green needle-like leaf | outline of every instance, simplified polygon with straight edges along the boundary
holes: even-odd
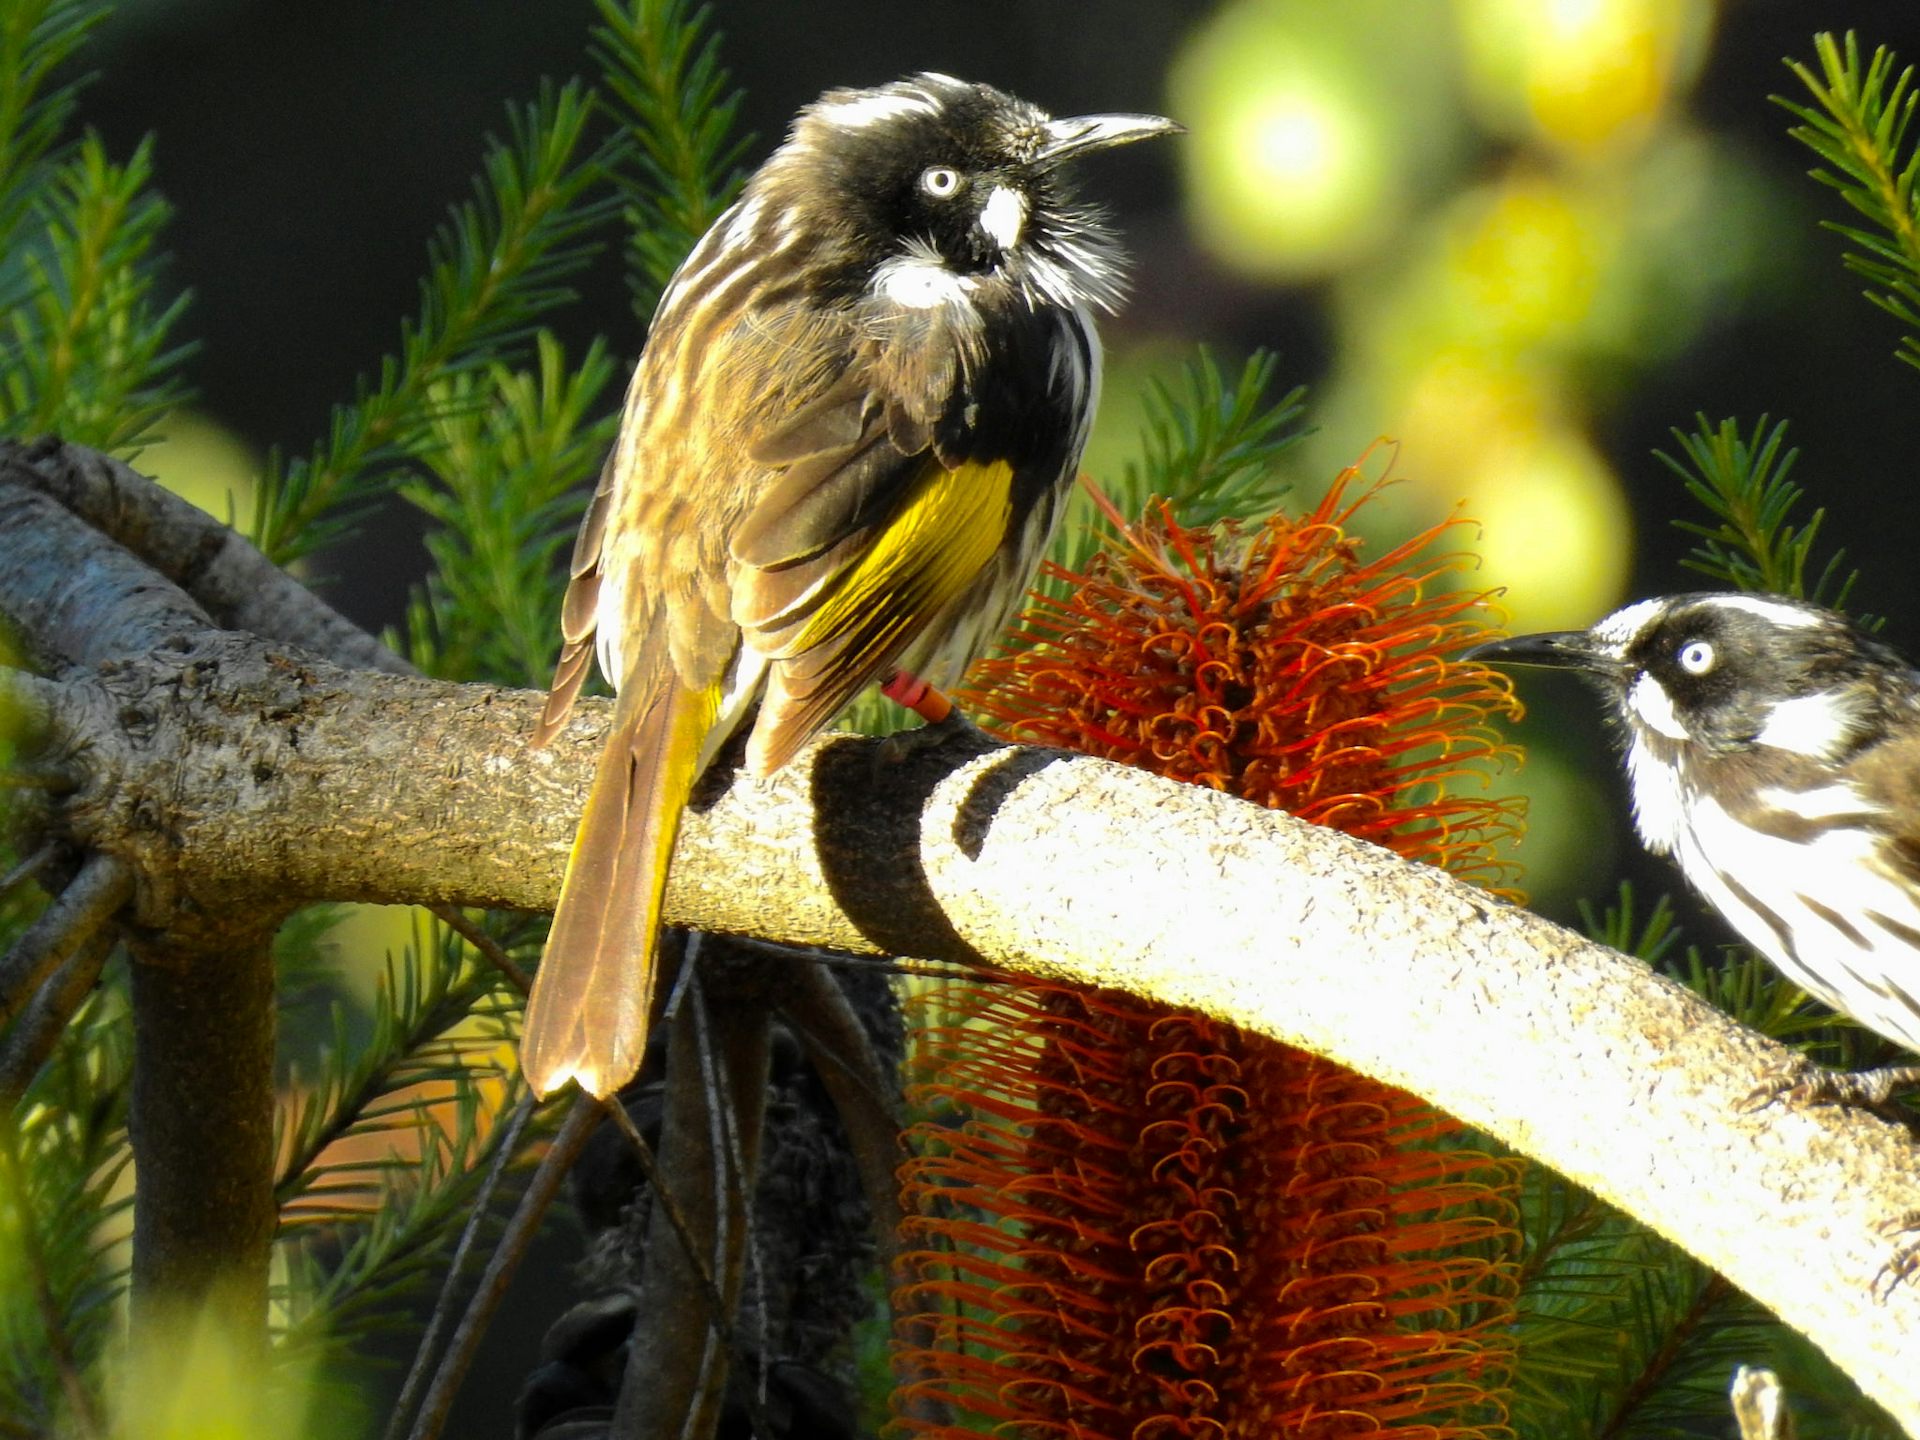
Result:
[[[1823,565],[1813,569],[1813,546],[1826,512],[1817,508],[1803,525],[1790,519],[1804,495],[1788,477],[1799,452],[1785,448],[1786,422],[1771,426],[1763,415],[1746,437],[1731,418],[1714,425],[1701,414],[1692,433],[1672,431],[1681,455],[1656,450],[1655,457],[1684,481],[1688,493],[1714,517],[1712,524],[1676,519],[1676,526],[1701,538],[1683,564],[1718,583],[1738,589],[1787,595],[1838,608],[1844,607],[1859,572],[1844,568],[1844,551],[1836,550]]]
[[[1772,97],[1802,122],[1788,131],[1825,162],[1811,172],[1813,178],[1834,189],[1870,225],[1863,227],[1823,221],[1850,242],[1845,265],[1869,281],[1866,297],[1911,330],[1903,336],[1897,354],[1911,365],[1920,363],[1920,290],[1920,203],[1916,199],[1916,175],[1920,173],[1920,151],[1909,146],[1909,129],[1919,97],[1911,67],[1894,72],[1898,59],[1883,46],[1863,66],[1857,38],[1849,32],[1842,43],[1824,32],[1814,39],[1820,72],[1796,60],[1786,62],[1813,98],[1812,106]]]
[[[734,133],[740,97],[719,57],[719,36],[710,30],[710,10],[675,0],[595,0],[604,24],[596,28],[594,53],[601,67],[616,123],[632,131],[638,146],[616,173],[628,229],[627,271],[637,319],[649,323],[662,290],[688,251],[733,200],[745,177],[740,163],[751,137]]]
[[[383,361],[377,378],[354,403],[336,407],[329,433],[310,456],[288,462],[274,456],[262,481],[251,529],[255,544],[282,565],[340,539],[366,514],[394,465],[430,439],[433,424],[442,416],[448,382],[476,368],[516,357],[530,340],[539,319],[573,297],[564,280],[583,266],[595,248],[591,233],[612,214],[616,200],[588,193],[603,179],[619,146],[612,143],[587,152],[586,129],[593,108],[589,90],[574,82],[510,112],[510,138],[491,144],[473,199],[458,208],[431,246],[419,314],[402,326],[399,351]]]

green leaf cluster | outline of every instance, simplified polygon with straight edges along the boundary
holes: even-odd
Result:
[[[433,568],[412,610],[409,648],[415,663],[434,675],[530,687],[544,682],[559,629],[559,588],[550,582],[577,529],[582,489],[597,474],[612,443],[620,412],[602,404],[617,367],[598,341],[572,366],[557,339],[542,332],[532,369],[517,370],[498,362],[439,386],[439,416],[418,452],[419,469],[401,482],[397,492],[435,522],[426,542]]]
[[[1700,540],[1683,564],[1724,587],[1794,596],[1831,607],[1842,608],[1859,577],[1857,570],[1844,569],[1845,552],[1838,549],[1810,574],[1814,544],[1826,512],[1817,508],[1803,524],[1792,518],[1805,492],[1788,478],[1799,451],[1783,448],[1787,426],[1762,416],[1746,436],[1732,418],[1714,424],[1700,414],[1693,432],[1672,431],[1681,455],[1656,450],[1655,457],[1682,480],[1688,494],[1710,513],[1711,521],[1675,520],[1677,526]]]
[[[460,205],[430,245],[419,311],[401,326],[400,345],[352,401],[335,406],[328,433],[309,455],[292,459],[270,456],[250,526],[253,541],[275,562],[284,565],[345,538],[386,492],[404,462],[442,443],[434,428],[459,401],[478,398],[461,380],[523,354],[540,320],[574,297],[564,282],[586,264],[595,249],[594,231],[613,214],[614,198],[603,191],[607,169],[624,144],[617,137],[593,146],[589,138],[594,93],[576,80],[510,110],[508,139],[489,142],[472,198]]]
[[[287,1277],[278,1293],[283,1310],[277,1348],[287,1360],[332,1353],[378,1331],[412,1324],[405,1302],[438,1278],[450,1234],[464,1222],[503,1131],[491,1119],[514,1104],[522,1090],[509,1058],[519,1001],[491,961],[436,924],[390,962],[370,1017],[362,1025],[341,1006],[333,1011],[333,1036],[318,1074],[289,1076],[291,1098],[279,1116],[277,1185]]]
[[[708,8],[671,0],[622,7],[618,0],[595,0],[602,24],[596,28],[594,52],[620,119],[633,132],[637,143],[614,171],[627,237],[627,275],[637,320],[649,323],[662,291],[682,259],[736,195],[746,176],[741,162],[753,137],[736,129],[740,95],[720,60],[718,35],[710,30]]]
[[[116,163],[93,133],[69,140],[66,131],[77,101],[78,82],[65,78],[71,57],[104,14],[103,7],[80,0],[17,0],[0,10],[0,429],[15,435],[51,433],[113,453],[130,454],[149,438],[161,416],[187,396],[177,370],[187,348],[172,338],[187,298],[163,289],[157,245],[169,212],[152,187],[152,146],[143,142],[125,162]]]
[[[102,1408],[94,1372],[113,1339],[126,1277],[125,1241],[129,1228],[127,1103],[131,1069],[131,1024],[122,992],[106,988],[83,1006],[57,1050],[10,1115],[0,1115],[0,1434],[56,1434],[85,1425]]]
[[[1850,32],[1841,43],[1825,32],[1814,39],[1819,71],[1801,62],[1787,62],[1813,99],[1811,105],[1773,97],[1802,122],[1789,131],[1824,162],[1811,172],[1814,179],[1834,189],[1867,225],[1823,222],[1851,243],[1844,264],[1869,282],[1866,297],[1905,326],[1920,330],[1920,200],[1916,199],[1915,180],[1920,171],[1920,150],[1910,146],[1909,130],[1917,100],[1912,67],[1896,70],[1897,58],[1882,46],[1863,64],[1857,38]],[[1920,367],[1920,334],[1904,334],[1897,353],[1906,362]]]
[[[1178,523],[1202,528],[1229,517],[1263,517],[1273,511],[1290,488],[1279,467],[1280,457],[1308,433],[1299,423],[1305,410],[1304,386],[1274,396],[1279,356],[1257,350],[1230,374],[1204,345],[1170,376],[1149,380],[1136,457],[1126,462],[1118,474],[1092,477],[1115,511],[1126,517],[1140,517],[1154,498],[1169,502]],[[1076,494],[1051,557],[1065,569],[1081,571],[1096,552],[1112,543],[1116,535],[1105,509]]]
[[[396,496],[426,517],[431,567],[399,642],[415,665],[443,677],[537,684],[555,648],[558,569],[589,483],[618,425],[613,351],[599,339],[570,355],[548,327],[616,219],[635,312],[648,316],[675,265],[737,193],[746,141],[707,11],[679,0],[597,0],[596,80],[552,87],[509,111],[505,137],[486,143],[475,187],[429,244],[419,303],[382,359],[305,455],[270,459],[247,527],[275,561],[315,558]],[[311,1063],[290,1068],[280,1123],[279,1355],[337,1363],[421,1294],[472,1206],[499,1132],[486,1122],[516,1095],[504,1058],[517,1003],[474,944],[431,926],[393,958],[370,1005],[341,1000],[321,959],[333,917],[315,910],[282,936],[283,976],[328,1002]],[[10,0],[0,23],[0,421],[126,453],[152,435],[186,393],[178,378],[185,299],[167,291],[158,254],[168,211],[152,188],[152,144],[116,161],[94,136],[74,136],[73,56],[106,10],[101,0]],[[1510,1420],[1518,1436],[1713,1434],[1732,1362],[1770,1361],[1786,1375],[1807,1435],[1893,1433],[1803,1343],[1663,1240],[1538,1167],[1522,1195],[1522,1314]],[[0,1129],[0,1433],[90,1428],[124,1277],[127,1051],[124,982],[113,969],[11,1121]],[[1150,391],[1136,460],[1100,480],[1122,516],[1164,496],[1187,526],[1267,512],[1283,499],[1278,458],[1300,435],[1301,391],[1278,392],[1273,355],[1226,367],[1204,351]],[[1920,258],[1908,127],[1915,101],[1908,71],[1822,36],[1796,130],[1864,224],[1840,227],[1877,304],[1920,332]],[[1783,424],[1700,420],[1663,459],[1704,511],[1689,564],[1716,583],[1845,604],[1856,577],[1839,553],[1818,555],[1819,510],[1803,521]],[[1590,923],[1599,937],[1672,971],[1747,1023],[1852,1057],[1860,1032],[1807,1015],[1798,993],[1744,951],[1710,960],[1681,946],[1665,903],[1638,917],[1627,893]],[[1080,569],[1112,532],[1095,509],[1077,501],[1056,558]],[[521,959],[538,953],[538,926],[486,916],[488,942]],[[30,917],[1,896],[0,939]],[[1901,357],[1920,365],[1920,342],[1908,335]]]

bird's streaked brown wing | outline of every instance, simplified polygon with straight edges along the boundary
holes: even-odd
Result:
[[[616,458],[621,454],[617,444],[605,464],[582,520],[572,553],[569,582],[563,599],[561,618],[562,648],[545,706],[529,742],[537,747],[546,745],[565,723],[586,680],[592,664],[601,585],[601,558],[606,529],[613,509]]]
[[[747,761],[758,774],[778,768],[867,684],[883,679],[924,634],[943,629],[973,603],[976,584],[1003,577],[995,555],[1022,526],[1036,496],[1055,488],[1080,421],[1070,392],[1020,393],[1003,414],[983,413],[977,397],[963,387],[968,354],[980,338],[933,313],[914,313],[884,334],[862,329],[854,364],[819,396],[754,437],[749,453],[774,472],[732,535],[732,610],[747,646],[772,661]]]

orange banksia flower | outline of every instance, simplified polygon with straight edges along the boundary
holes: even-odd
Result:
[[[1344,831],[1482,883],[1503,883],[1512,870],[1495,853],[1516,831],[1513,806],[1480,793],[1449,794],[1447,783],[1468,778],[1482,786],[1491,763],[1510,755],[1489,722],[1516,709],[1505,679],[1486,669],[1443,658],[1496,635],[1483,596],[1436,587],[1434,582],[1472,562],[1470,555],[1430,553],[1462,520],[1446,521],[1369,560],[1344,526],[1379,488],[1370,484],[1350,498],[1358,472],[1349,469],[1305,517],[1278,514],[1251,528],[1183,529],[1163,503],[1151,507],[1148,522],[1125,528],[1126,548],[1097,556],[1084,577],[1051,573],[1069,587],[1063,599],[1039,602],[1024,615],[1013,654],[977,666],[960,703],[1009,740],[1073,749],[1204,785]]]
[[[900,1426],[916,1435],[1000,1434],[1081,1440],[1296,1436],[1319,1440],[1501,1436],[1513,1298],[1514,1167],[1445,1143],[1457,1124],[1414,1097],[1267,1038],[1121,994],[1012,978],[939,991],[944,1016],[921,1032],[920,1122],[908,1132]],[[1432,553],[1451,521],[1369,560],[1344,525],[1369,497],[1349,470],[1308,515],[1190,531],[1161,504],[1080,575],[1053,573],[1060,594],[1030,607],[1012,653],[977,668],[962,704],[1008,738],[1102,755],[1291,811],[1491,885],[1510,878],[1497,849],[1518,824],[1510,803],[1448,785],[1484,775],[1505,753],[1487,722],[1513,703],[1501,678],[1443,657],[1491,635],[1483,598],[1434,586],[1465,559]]]

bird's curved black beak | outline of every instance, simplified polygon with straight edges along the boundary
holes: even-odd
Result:
[[[1584,631],[1540,633],[1510,637],[1481,644],[1461,653],[1461,660],[1492,664],[1567,669],[1604,674],[1615,667],[1615,657]]]
[[[1057,164],[1080,155],[1161,135],[1184,132],[1183,126],[1165,117],[1141,114],[1104,114],[1048,120],[1036,159],[1043,164]]]

